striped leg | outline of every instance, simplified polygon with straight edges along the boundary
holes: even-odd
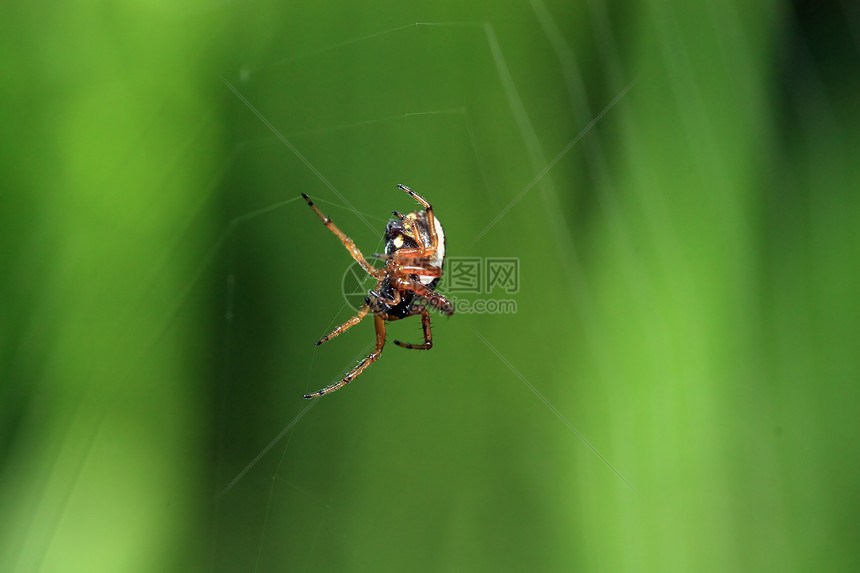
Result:
[[[369,313],[369,306],[365,303],[358,311],[357,315],[351,318],[344,323],[335,328],[334,330],[316,342],[314,346],[318,346],[327,341],[333,338],[359,322]]]
[[[368,263],[362,254],[351,239],[335,226],[331,219],[324,215],[306,194],[302,193],[302,196],[317,215],[325,226],[338,237],[350,253],[356,262],[370,275],[377,279],[382,279],[385,275],[384,269],[377,269]]]
[[[430,324],[430,314],[424,306],[416,305],[412,308],[409,317],[420,313],[422,322],[424,340],[424,344],[414,344],[406,343],[396,340],[392,341],[397,345],[409,349],[427,350],[432,348],[432,336]]]
[[[325,395],[337,390],[350,382],[363,372],[369,365],[377,360],[381,354],[385,341],[385,322],[379,315],[375,315],[376,339],[376,349],[362,361],[340,381],[311,394],[305,395],[304,398],[309,399]]]

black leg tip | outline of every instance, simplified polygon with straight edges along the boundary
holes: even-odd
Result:
[[[314,343],[314,346],[318,346],[322,344],[322,340],[318,340],[318,341]]]

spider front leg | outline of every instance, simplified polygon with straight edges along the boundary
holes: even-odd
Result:
[[[328,334],[320,339],[315,344],[316,347],[333,338],[359,322],[368,314],[369,310],[368,304],[364,304],[358,311],[356,316],[352,317],[344,323],[340,325]]]
[[[381,316],[374,314],[376,334],[376,349],[364,359],[350,372],[340,381],[311,394],[304,395],[304,398],[309,399],[325,395],[334,391],[349,383],[359,375],[372,363],[378,359],[384,346],[385,340],[385,323]]]
[[[446,315],[454,315],[454,305],[444,296],[432,290],[419,282],[409,279],[398,279],[398,285],[402,288],[411,291],[423,298],[434,308]]]
[[[425,306],[419,305],[415,305],[411,310],[409,316],[413,316],[417,314],[421,314],[422,325],[424,338],[424,344],[415,344],[405,343],[398,340],[392,341],[397,345],[409,349],[428,350],[432,348],[432,335],[430,321],[430,315]]]
[[[435,235],[435,232],[433,220],[433,209],[431,205],[422,197],[413,191],[408,187],[399,183],[397,187],[405,192],[422,205],[425,209],[428,214],[428,218],[430,223],[431,234]]]
[[[424,207],[427,215],[431,245],[425,245],[421,237],[420,233],[415,232],[415,238],[419,244],[419,247],[415,249],[401,249],[398,254],[400,256],[413,256],[419,254],[426,257],[436,252],[438,245],[438,239],[436,231],[436,223],[431,204],[422,197],[403,184],[398,184],[397,187],[407,193]],[[401,220],[405,217],[400,216]]]
[[[385,275],[384,269],[378,269],[369,264],[351,239],[335,226],[331,219],[324,215],[306,194],[302,193],[301,195],[327,228],[335,234],[342,242],[356,262],[370,275],[377,279],[382,279]]]
[[[410,275],[423,276],[434,278],[441,278],[442,274],[442,267],[431,266],[427,263],[419,259],[409,258],[403,259],[409,264],[397,264],[394,255],[380,254],[376,253],[372,255],[374,258],[381,259],[388,261],[395,261],[394,263],[387,263],[386,269],[401,278],[408,278]],[[409,289],[409,281],[403,284]]]

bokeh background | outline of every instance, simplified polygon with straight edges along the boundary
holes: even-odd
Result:
[[[6,2],[0,9],[0,257],[0,571],[846,571],[860,568],[859,413],[860,169],[858,165],[860,14],[853,3],[528,1],[499,2],[261,3],[79,2],[67,5]],[[300,397],[341,377],[373,340],[371,321],[316,349],[312,342],[352,313],[341,291],[349,255],[298,198],[305,191],[369,254],[377,251],[389,211],[413,208],[396,184],[408,184],[431,200],[446,229],[451,257],[514,257],[521,263],[515,313],[434,316],[435,349],[421,353],[388,346],[381,360],[344,390],[309,404]],[[390,338],[419,340],[421,327],[415,320],[390,325]]]

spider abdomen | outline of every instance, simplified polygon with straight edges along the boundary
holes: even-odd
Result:
[[[385,243],[385,254],[391,256],[403,251],[431,251],[424,257],[407,259],[409,265],[419,266],[428,269],[438,269],[438,276],[412,274],[413,279],[433,290],[438,283],[444,264],[446,249],[446,243],[444,231],[441,222],[434,215],[432,231],[429,222],[427,211],[416,211],[408,214],[388,223],[384,237]],[[427,247],[432,245],[436,245],[431,250]]]

